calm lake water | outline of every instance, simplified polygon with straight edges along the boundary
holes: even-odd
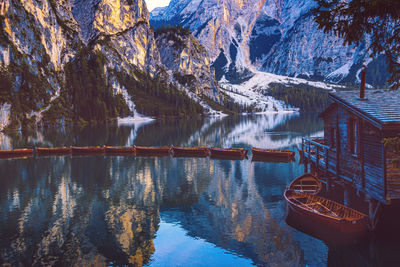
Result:
[[[0,160],[0,263],[9,263],[13,265],[86,265],[92,262],[96,265],[201,266],[365,266],[383,263],[391,264],[394,258],[386,257],[393,245],[375,245],[371,252],[371,243],[364,246],[334,247],[293,228],[286,223],[287,206],[282,194],[292,179],[303,173],[303,166],[298,163],[298,155],[295,162],[252,162],[250,154],[249,159],[239,161],[204,158],[192,158],[116,156],[62,157],[41,157],[22,159]],[[266,147],[279,149],[288,148],[295,149],[300,146],[302,137],[322,135],[323,124],[314,114],[289,114],[212,118],[196,121],[155,121],[147,124],[125,125],[101,127],[42,129],[9,136],[1,136],[1,148],[17,147],[80,145],[153,145],[243,147]]]

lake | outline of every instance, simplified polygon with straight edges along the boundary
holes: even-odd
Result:
[[[283,197],[284,190],[293,179],[303,173],[304,169],[296,154],[296,160],[291,162],[253,162],[250,154],[248,160],[228,160],[204,158],[194,158],[115,156],[66,156],[0,160],[1,185],[0,190],[0,263],[9,263],[13,265],[87,265],[92,262],[96,265],[201,266],[363,266],[367,263],[391,263],[392,258],[385,257],[391,250],[384,249],[388,244],[372,243],[374,254],[369,255],[370,245],[345,247],[328,245],[322,241],[297,230],[286,223],[287,205]],[[1,135],[1,149],[41,146],[98,145],[153,145],[241,147],[266,147],[276,149],[289,148],[295,150],[300,146],[302,137],[323,136],[323,122],[314,114],[272,114],[268,115],[206,118],[201,120],[163,120],[144,123],[79,128],[63,127],[31,130],[9,136]]]

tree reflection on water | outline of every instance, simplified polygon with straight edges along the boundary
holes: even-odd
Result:
[[[302,173],[303,167],[296,162],[253,162],[249,160],[238,161],[203,158],[139,157],[132,156],[120,157],[99,156],[87,157],[66,157],[41,157],[0,161],[0,175],[2,179],[0,190],[0,262],[15,265],[86,265],[90,263],[97,265],[120,265],[127,264],[138,266],[156,264],[174,264],[166,261],[168,257],[162,255],[162,240],[169,237],[165,229],[159,231],[159,226],[177,225],[175,239],[185,239],[185,243],[194,245],[197,240],[214,246],[207,246],[207,252],[214,251],[212,261],[216,264],[230,256],[232,264],[242,263],[271,266],[309,266],[358,264],[391,263],[380,258],[388,253],[384,248],[388,243],[369,243],[363,247],[326,246],[323,242],[301,233],[285,223],[286,207],[282,194],[292,179]],[[305,115],[283,116],[270,115],[258,117],[231,117],[206,119],[191,125],[177,121],[159,122],[142,126],[107,126],[101,132],[98,128],[66,129],[64,133],[49,129],[29,134],[25,138],[9,136],[12,146],[39,145],[48,144],[52,146],[100,144],[113,145],[175,145],[192,146],[196,145],[232,147],[252,147],[295,148],[303,136],[319,134],[323,127],[317,119]],[[191,254],[185,263],[183,257],[176,265],[196,265],[198,255]],[[178,246],[167,248],[173,256],[180,252]],[[365,247],[372,249],[373,253],[365,253]],[[358,257],[350,257],[352,252]]]

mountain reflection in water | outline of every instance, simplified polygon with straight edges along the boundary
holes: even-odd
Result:
[[[292,179],[303,172],[303,167],[295,161],[290,163],[213,160],[207,158],[137,157],[133,156],[119,157],[102,156],[84,157],[41,157],[0,161],[0,175],[2,182],[0,189],[0,263],[31,265],[120,265],[124,264],[165,266],[220,265],[322,266],[327,264],[328,248],[324,243],[295,230],[285,223],[286,204],[282,196],[286,187]],[[163,145],[241,147],[295,148],[300,145],[302,136],[321,135],[323,124],[313,115],[288,114],[215,118],[210,118],[199,121],[157,121],[144,125],[128,125],[80,128],[44,129],[7,136],[1,136],[2,146],[14,147],[86,145]]]

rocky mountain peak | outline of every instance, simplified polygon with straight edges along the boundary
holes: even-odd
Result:
[[[156,42],[160,52],[161,61],[171,72],[173,79],[185,88],[196,94],[203,95],[213,99],[217,96],[213,95],[218,90],[218,86],[210,67],[210,61],[206,50],[204,46],[200,44],[198,40],[191,34],[189,29],[185,29],[181,27],[162,27],[155,31]]]
[[[242,82],[251,77],[250,72],[261,71],[282,75],[337,82],[356,82],[358,70],[364,60],[368,55],[365,45],[357,48],[353,46],[343,46],[343,40],[337,36],[325,34],[314,21],[311,9],[316,6],[316,2],[312,0],[243,0],[229,1],[205,0],[201,1],[173,0],[168,7],[155,9],[150,15],[150,23],[155,27],[175,24],[190,28],[193,33],[206,48],[215,69],[218,79],[224,77],[232,83]]]
[[[137,91],[159,86],[157,90],[178,90],[181,85],[173,77],[173,73],[182,71],[186,67],[194,74],[200,77],[207,77],[208,87],[213,88],[213,77],[209,69],[209,62],[204,51],[194,50],[195,38],[190,38],[185,41],[189,48],[179,52],[181,59],[177,70],[172,64],[164,65],[161,60],[158,45],[165,51],[163,43],[155,40],[154,33],[149,24],[149,14],[144,0],[64,0],[60,1],[48,0],[15,1],[5,0],[0,3],[0,76],[1,88],[4,94],[0,95],[1,128],[11,125],[17,127],[21,124],[40,123],[45,120],[63,122],[73,120],[91,120],[137,115],[135,97],[139,97],[142,111],[149,115],[157,113],[154,106],[142,104],[146,101],[146,95]],[[178,96],[186,106],[182,108],[179,114],[193,104],[190,99],[198,100],[195,93],[184,96]],[[168,100],[163,99],[162,94],[153,95],[148,91],[153,102],[160,101],[169,106]],[[173,114],[176,103],[173,107],[165,107]]]

